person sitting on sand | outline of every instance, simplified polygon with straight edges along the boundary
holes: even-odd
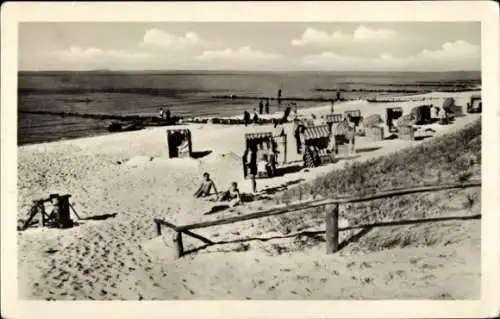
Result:
[[[203,172],[203,180],[200,186],[196,192],[194,193],[194,197],[198,198],[203,197],[207,197],[211,195],[211,191],[213,187],[215,192],[214,194],[218,196],[218,192],[214,182],[210,179],[210,177],[209,173],[205,172],[204,174]]]
[[[238,186],[236,182],[232,182],[231,185],[230,189],[224,192],[219,199],[219,201],[228,201],[230,202],[230,206],[233,207],[239,205],[241,202],[241,197],[240,192],[238,188]]]

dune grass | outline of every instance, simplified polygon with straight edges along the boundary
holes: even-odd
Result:
[[[413,148],[364,162],[349,164],[345,168],[333,171],[308,183],[303,184],[285,191],[279,200],[284,203],[313,198],[325,198],[349,195],[366,195],[390,188],[407,187],[457,182],[481,178],[481,121],[478,121],[460,131],[436,138]],[[340,214],[351,225],[408,219],[417,219],[447,216],[480,214],[480,188],[470,188],[409,195],[341,206]],[[392,231],[382,230],[383,233],[392,234],[382,241],[380,237],[377,245],[371,245],[373,249],[388,248],[398,246],[406,246],[414,244],[429,246],[449,241],[444,233],[434,234],[426,228],[435,226],[420,225],[415,226],[400,226],[397,235]],[[324,228],[324,208],[315,208],[265,219],[262,226],[287,233],[313,228]],[[464,236],[453,235],[453,242],[460,241]],[[423,233],[406,232],[415,228],[421,229]],[[453,226],[460,222],[438,223]]]

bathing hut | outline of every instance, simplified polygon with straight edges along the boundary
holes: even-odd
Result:
[[[189,129],[166,129],[167,138],[166,136],[167,142],[167,146],[168,154],[169,158],[176,158],[191,157],[192,151],[192,146],[191,133]]]
[[[344,112],[345,116],[346,115],[350,122],[354,123],[356,127],[358,126],[362,119],[361,112],[360,110],[349,110]]]
[[[470,113],[481,113],[482,111],[482,97],[479,95],[472,95],[469,102],[467,104],[467,112]]]
[[[322,125],[320,126],[308,127],[304,132],[305,151],[304,154],[304,163],[305,167],[315,167],[327,163],[332,162],[333,158],[333,154],[327,150],[329,144],[330,138],[330,130],[328,125]]]
[[[400,107],[389,107],[391,108],[386,108],[386,124],[390,131],[393,127],[393,123],[396,119],[397,120],[402,117],[403,113],[403,109]]]

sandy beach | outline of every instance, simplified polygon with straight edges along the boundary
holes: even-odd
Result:
[[[191,130],[194,153],[210,153],[197,159],[168,159],[165,128],[152,128],[139,131],[18,147],[18,218],[25,218],[31,201],[55,193],[72,195],[70,201],[82,219],[76,227],[64,230],[33,227],[18,233],[19,292],[22,299],[248,299],[357,299],[479,298],[480,293],[480,248],[480,220],[465,224],[472,237],[463,242],[456,238],[453,245],[445,245],[437,249],[426,247],[395,248],[374,253],[363,253],[361,243],[350,246],[333,255],[325,255],[323,243],[279,254],[269,252],[276,242],[293,247],[293,238],[214,246],[175,260],[169,231],[160,237],[156,236],[153,218],[163,218],[177,225],[232,216],[275,206],[274,194],[263,200],[256,200],[234,210],[212,215],[204,215],[214,203],[192,198],[203,172],[209,172],[220,190],[226,190],[232,181],[238,182],[241,192],[250,192],[250,181],[244,180],[241,164],[245,133],[273,131],[272,126],[229,126],[209,124],[189,124],[181,126]],[[361,162],[413,147],[458,130],[480,119],[481,114],[468,114],[451,125],[426,125],[434,130],[433,136],[419,141],[389,140],[375,142],[366,136],[357,138],[357,154],[354,158],[346,156],[343,148],[334,163],[307,170],[298,170],[272,179],[258,180],[258,189],[294,187],[331,171],[345,167],[346,163]],[[467,100],[479,92],[435,93],[406,96],[404,102],[368,104],[365,100],[335,104],[335,113],[358,108],[364,117],[374,114],[383,115],[387,106],[401,106],[406,114],[415,106],[425,104],[442,105],[445,98],[452,97],[465,111]],[[219,240],[261,236],[271,237],[273,232],[263,232],[256,220],[200,230],[200,234]],[[298,163],[300,156],[296,154],[291,123],[284,126],[288,137],[288,160]],[[330,104],[300,111],[301,115],[330,113]],[[186,247],[193,248],[200,243],[186,239]],[[454,296],[441,295],[454,290]],[[440,278],[438,285],[431,278]]]

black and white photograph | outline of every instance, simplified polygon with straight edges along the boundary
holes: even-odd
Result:
[[[484,277],[485,262],[498,274],[498,228],[485,241],[488,224],[493,227],[498,191],[498,91],[498,51],[498,15],[493,23],[496,53],[485,39],[485,26],[479,13],[475,19],[413,19],[410,8],[400,19],[342,19],[337,11],[331,20],[307,18],[272,21],[286,3],[274,3],[273,10],[261,1],[240,21],[234,17],[246,3],[226,3],[230,13],[218,20],[157,18],[93,20],[83,3],[72,3],[75,16],[81,6],[82,19],[48,18],[20,19],[14,24],[16,43],[4,43],[5,24],[2,14],[2,66],[5,44],[16,46],[10,65],[8,90],[2,75],[2,203],[7,195],[9,207],[2,205],[2,230],[9,228],[10,262],[15,263],[15,300],[40,302],[83,301],[479,301],[485,299],[485,280],[495,287],[498,277]],[[196,3],[185,3],[184,16],[191,14]],[[216,15],[200,5],[197,15]],[[484,259],[485,244],[496,248]],[[7,168],[3,159],[10,155],[14,163]],[[486,6],[490,21],[496,6]],[[3,184],[7,169],[13,178]],[[269,17],[258,21],[256,11]],[[6,135],[5,122],[14,129]],[[485,50],[493,54],[487,62]],[[9,89],[9,103],[3,98]],[[493,76],[490,83],[484,72]]]

